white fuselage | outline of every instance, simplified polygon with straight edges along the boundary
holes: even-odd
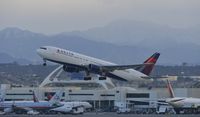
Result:
[[[10,108],[11,110],[14,106],[15,108],[24,109],[29,108],[33,110],[38,110],[43,109],[47,110],[50,109],[54,111],[63,112],[69,112],[74,108],[72,107],[77,107],[81,106],[85,108],[85,109],[92,108],[92,105],[87,102],[59,102],[59,106],[55,106],[51,103],[47,101],[41,101],[37,102],[31,101],[3,101],[5,102],[0,102],[0,109],[2,110]]]
[[[76,108],[81,107],[85,109],[93,108],[92,107],[92,105],[87,102],[59,102],[64,106],[61,106],[56,108],[50,109],[53,111],[59,112],[68,113],[72,112],[72,109]]]
[[[53,106],[47,101],[33,102],[35,101],[3,101],[5,102],[0,102],[0,106],[1,110],[2,108],[6,108],[18,107],[27,108],[25,107],[29,108],[39,108],[37,109],[42,108],[49,108]]]
[[[45,46],[43,47],[47,49],[38,49],[37,52],[43,59],[55,62],[62,64],[69,64],[73,65],[82,66],[92,64],[100,66],[103,65],[116,65],[116,64],[99,59],[91,57],[81,54],[59,48],[49,46]],[[111,72],[113,74],[121,78],[122,78],[127,81],[144,80],[142,77],[146,77],[148,76],[140,72],[133,69],[126,69],[124,70],[115,70]]]
[[[189,98],[179,97],[174,97],[176,98],[171,98],[166,100],[166,102],[167,102],[171,105],[176,108],[196,108],[200,106],[200,99],[198,98],[191,98],[193,97]]]

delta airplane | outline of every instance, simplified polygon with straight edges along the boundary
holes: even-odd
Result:
[[[37,51],[38,55],[43,58],[44,62],[44,66],[46,65],[46,61],[57,62],[55,63],[63,64],[63,67],[64,71],[70,72],[74,72],[85,71],[86,73],[86,77],[85,75],[84,80],[90,80],[91,78],[90,73],[92,73],[100,75],[99,80],[105,80],[107,76],[108,77],[124,81],[141,80],[148,79],[148,80],[152,79],[148,76],[151,72],[156,62],[160,55],[159,53],[155,53],[142,64],[130,65],[119,65],[109,62],[99,59],[91,57],[81,54],[67,50],[55,47],[49,46],[44,46],[37,49]]]
[[[200,109],[199,111],[200,107],[200,98],[195,98],[189,97],[191,98],[183,97],[175,97],[174,92],[171,85],[169,81],[167,79],[167,84],[168,90],[170,94],[170,98],[166,99],[166,102],[173,106],[175,111],[176,111],[177,114],[181,113],[179,112],[185,110],[189,110],[193,112],[194,113],[199,113]]]

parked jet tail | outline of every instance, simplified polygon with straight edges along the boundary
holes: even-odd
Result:
[[[0,102],[4,102],[6,93],[6,90],[4,86],[0,91],[1,91],[0,100]]]
[[[59,105],[60,103],[63,92],[64,91],[57,91],[54,95],[49,101],[52,105]]]
[[[167,88],[170,94],[170,97],[173,98],[175,97],[173,89],[169,80],[167,80]]]
[[[39,101],[34,91],[33,92],[33,101],[35,102],[39,102]]]
[[[144,64],[149,64],[144,66],[143,66],[136,69],[137,70],[149,76],[154,67],[154,66],[156,63],[160,55],[160,53],[156,53],[158,52],[155,53],[150,57],[146,60],[145,59]]]

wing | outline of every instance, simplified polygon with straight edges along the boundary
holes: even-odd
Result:
[[[105,66],[101,66],[103,70],[108,71],[120,70],[131,69],[137,69],[144,66],[153,65],[150,63],[144,63],[146,64],[142,64],[128,65],[117,65]]]
[[[14,110],[23,110],[29,112],[27,111],[32,111],[33,109],[28,107],[16,106],[17,105],[13,106]]]
[[[24,111],[28,114],[31,115],[36,115],[40,113],[36,111],[31,108],[27,107],[14,106],[14,110],[20,110]]]

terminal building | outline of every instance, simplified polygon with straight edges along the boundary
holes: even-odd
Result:
[[[156,100],[157,96],[155,92],[153,91],[143,90],[141,89],[137,90],[133,88],[127,87],[117,87],[110,89],[84,89],[73,87],[46,87],[42,88],[38,87],[10,87],[8,84],[6,87],[6,93],[5,100],[32,100],[33,98],[33,90],[37,96],[40,100],[46,100],[48,99],[48,95],[54,95],[56,91],[62,90],[63,91],[62,100],[69,101],[86,101],[91,103],[95,109],[107,108],[110,109],[114,108],[116,102],[122,102],[126,104],[136,105],[141,106],[149,106],[149,102],[143,102],[140,100],[144,100],[146,101],[151,99],[152,100]],[[1,86],[5,88],[5,85]]]
[[[129,87],[117,87],[109,89],[93,89],[95,88],[89,89],[82,89],[78,87],[42,87],[44,88],[36,87],[11,87],[8,85],[2,85],[2,87],[6,87],[6,93],[5,100],[32,100],[33,98],[33,90],[37,96],[40,100],[47,100],[49,95],[53,95],[57,91],[61,90],[63,91],[62,100],[69,101],[86,101],[91,103],[89,104],[92,104],[94,109],[104,109],[111,110],[115,107],[117,103],[121,104],[125,104],[127,106],[137,108],[156,108],[157,106],[157,100],[162,99],[170,97],[166,88],[157,88],[149,90],[150,89],[142,88],[136,89]],[[181,97],[200,97],[199,90],[198,88],[176,88],[175,91],[176,96]]]
[[[105,111],[111,111],[115,109],[115,106],[125,106],[131,108],[157,108],[158,105],[157,100],[162,99],[168,98],[169,94],[166,88],[154,88],[150,89],[144,88],[137,88],[137,89],[130,87],[114,86],[110,79],[102,80],[94,80],[96,79],[88,81],[78,80],[67,80],[69,81],[58,80],[57,77],[60,73],[58,68],[57,70],[53,71],[43,82],[39,87],[12,87],[11,85],[7,84],[2,84],[1,86],[1,90],[5,90],[6,94],[5,96],[5,100],[33,100],[33,91],[34,91],[39,100],[47,100],[49,95],[54,95],[56,91],[62,90],[63,91],[62,100],[67,101],[86,101],[93,105],[93,109],[102,109]],[[200,98],[200,94],[198,93],[200,90],[197,88],[177,88],[173,90],[175,91],[174,92],[177,97],[195,97]],[[56,76],[52,74],[57,73]]]

